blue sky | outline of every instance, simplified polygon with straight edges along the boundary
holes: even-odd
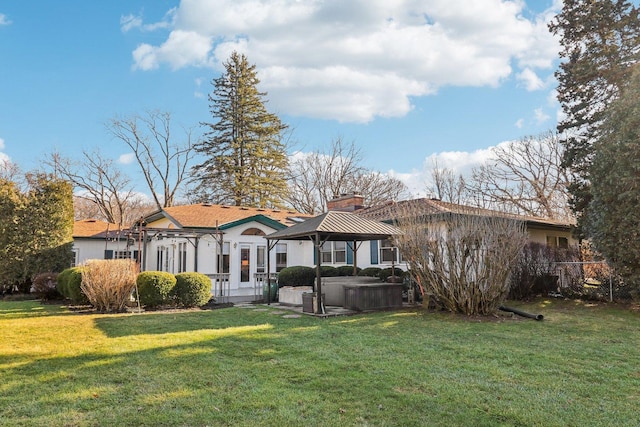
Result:
[[[337,136],[362,148],[364,166],[394,175],[406,182],[416,196],[423,191],[432,160],[463,173],[487,157],[491,146],[555,128],[560,109],[554,95],[558,45],[545,26],[562,5],[558,0],[304,0],[136,0],[130,1],[43,0],[17,0],[0,2],[0,158],[8,159],[26,170],[36,168],[45,153],[55,150],[73,158],[81,151],[98,149],[113,159],[126,158],[127,149],[108,134],[104,124],[116,115],[128,116],[155,109],[171,112],[178,136],[181,127],[192,127],[211,119],[206,97],[230,52],[237,49],[258,67],[262,90],[268,91],[268,107],[294,128],[295,151],[308,152],[324,147]],[[136,165],[121,163],[123,170],[135,176]]]

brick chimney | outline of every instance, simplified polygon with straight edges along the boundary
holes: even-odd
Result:
[[[364,197],[355,193],[348,194],[342,194],[333,198],[333,199],[327,202],[327,207],[328,211],[338,211],[353,212],[364,208]]]

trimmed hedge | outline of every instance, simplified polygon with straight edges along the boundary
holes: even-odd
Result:
[[[183,273],[175,274],[176,282],[172,294],[176,297],[177,303],[185,307],[199,307],[208,303],[211,298],[211,288],[212,284],[210,279],[205,274],[194,272],[187,272]]]
[[[338,275],[341,276],[353,276],[353,265],[345,265],[337,267]],[[358,267],[356,267],[356,275],[359,275],[359,273],[362,269]]]
[[[278,287],[289,286],[313,286],[316,277],[315,268],[304,266],[294,266],[283,268],[278,275]]]
[[[321,277],[335,277],[339,276],[339,272],[337,268],[332,266],[322,266],[320,267]]]
[[[177,281],[176,276],[170,273],[161,271],[145,271],[138,274],[136,281],[140,303],[148,307],[155,307],[172,303],[172,293]]]
[[[74,304],[86,304],[89,302],[86,296],[81,289],[83,267],[72,267],[62,271],[58,276],[56,287],[59,293],[64,297],[71,300]]]
[[[378,277],[384,282],[386,282],[388,278],[392,275],[392,268],[388,267],[381,270]],[[399,278],[399,282],[402,282],[402,278],[404,277],[404,272],[401,268],[395,267],[393,270],[394,270],[395,276]]]
[[[382,269],[377,267],[368,267],[366,268],[361,270],[358,274],[359,276],[374,277],[380,277],[380,273]]]

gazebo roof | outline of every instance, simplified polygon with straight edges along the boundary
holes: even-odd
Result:
[[[278,231],[265,237],[269,240],[302,240],[313,239],[318,235],[322,241],[363,241],[384,239],[394,235],[401,234],[401,231],[395,227],[378,221],[367,219],[355,214],[348,212],[334,211],[330,211],[320,215],[306,220],[300,223]]]

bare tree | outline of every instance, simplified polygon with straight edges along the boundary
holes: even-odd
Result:
[[[20,167],[16,164],[7,159],[0,159],[0,179],[9,182],[13,182],[17,187],[22,188],[26,187],[25,175],[21,171]]]
[[[43,163],[51,168],[54,176],[62,178],[72,183],[76,197],[82,198],[94,204],[98,211],[99,217],[109,222],[124,225],[129,223],[132,219],[128,212],[130,207],[141,203],[142,196],[134,191],[131,185],[130,179],[119,170],[112,160],[104,158],[99,150],[89,152],[83,151],[82,159],[76,161],[62,157],[58,152],[53,152],[45,156]]]
[[[403,233],[394,238],[396,244],[410,268],[410,274],[437,302],[450,311],[470,315],[489,315],[495,313],[506,297],[509,291],[509,278],[511,266],[518,257],[527,240],[524,223],[505,217],[491,217],[473,214],[457,215],[453,214],[425,217],[416,204],[407,203],[398,207],[396,213],[397,223]]]
[[[565,219],[570,217],[571,213],[569,208],[567,187],[571,180],[571,172],[562,165],[563,148],[556,133],[549,132],[536,136],[526,137],[518,141],[493,147],[493,158],[481,166],[474,168],[469,186],[470,192],[476,197],[475,204],[480,206],[508,211],[521,214],[556,219]]]
[[[191,129],[185,130],[186,138],[183,144],[177,144],[172,141],[171,130],[171,114],[167,112],[155,111],[148,111],[145,116],[117,117],[111,119],[107,126],[111,134],[126,144],[132,150],[156,205],[158,209],[173,206],[176,196],[190,168],[189,164],[194,155]]]
[[[464,204],[467,200],[467,195],[468,189],[467,184],[464,178],[461,174],[456,176],[452,170],[448,168],[441,168],[438,163],[437,159],[433,159],[431,171],[431,182],[427,183],[426,188],[428,192],[438,199],[446,202],[458,204]]]
[[[328,151],[318,151],[305,155],[294,156],[290,163],[289,195],[286,202],[300,212],[312,214],[326,211],[328,201],[341,194],[355,192],[364,196],[366,205],[373,205],[383,201],[395,200],[403,196],[406,191],[406,186],[396,178],[361,167],[362,156],[360,151],[353,142],[346,145],[340,137],[333,140]]]

